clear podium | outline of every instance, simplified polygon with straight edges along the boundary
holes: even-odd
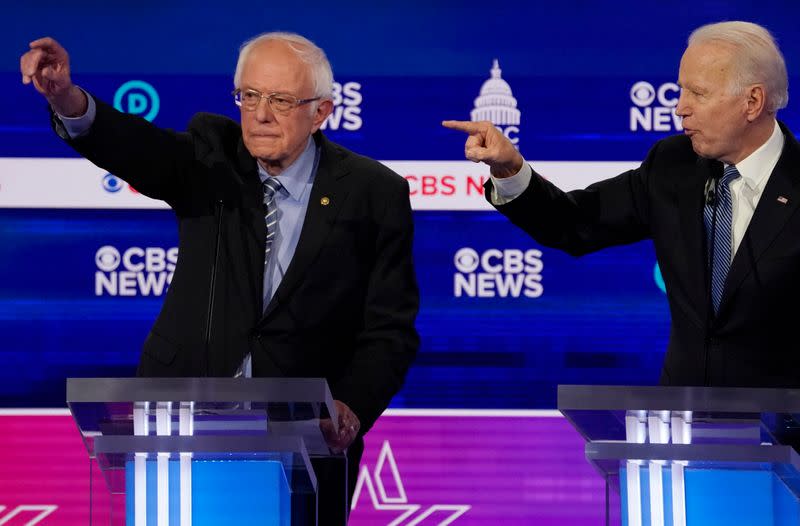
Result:
[[[606,523],[612,523],[614,494],[619,494],[621,523],[627,526],[800,525],[800,458],[793,446],[800,444],[800,390],[745,388],[588,386],[561,385],[558,389],[558,408],[586,440],[585,456],[606,480]]]
[[[67,380],[67,404],[80,431],[92,463],[98,465],[109,499],[92,498],[92,523],[137,526],[271,525],[288,526],[317,524],[317,482],[311,459],[319,456],[346,466],[345,456],[332,454],[325,442],[320,425],[328,425],[337,431],[337,416],[331,394],[325,379],[271,378],[73,378]],[[117,500],[119,511],[98,512],[99,502],[111,503]]]

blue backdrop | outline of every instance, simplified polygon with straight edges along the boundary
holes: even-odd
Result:
[[[230,95],[238,45],[249,37],[267,30],[300,31],[326,49],[341,88],[336,121],[329,121],[328,136],[349,148],[383,161],[461,160],[464,137],[439,127],[443,118],[467,119],[495,58],[523,116],[515,135],[526,158],[542,161],[637,161],[657,139],[678,131],[668,113],[677,93],[670,91],[688,32],[701,24],[726,19],[746,19],[764,24],[779,38],[790,73],[800,73],[800,5],[796,2],[634,2],[625,0],[599,6],[592,2],[409,2],[381,5],[354,2],[290,4],[284,7],[214,1],[117,2],[113,6],[87,1],[0,5],[5,30],[0,33],[0,157],[75,157],[50,130],[45,104],[31,87],[21,85],[17,61],[32,39],[51,34],[71,52],[74,81],[110,103],[118,96],[122,110],[147,113],[155,107],[152,92],[123,89],[130,80],[145,81],[158,95],[158,110],[153,119],[159,126],[182,129],[196,110],[238,116]],[[656,383],[668,333],[669,315],[650,242],[621,247],[577,259],[537,245],[496,213],[481,211],[417,211],[415,255],[422,297],[418,327],[423,340],[420,354],[395,407],[551,408],[555,403],[556,383]],[[133,373],[141,344],[158,310],[169,271],[157,264],[177,242],[172,213],[166,210],[32,209],[0,208],[0,406],[62,406],[65,376],[125,376]],[[129,255],[133,262],[151,261],[142,268],[104,270],[96,257],[105,250]],[[795,129],[800,128],[799,106],[791,104],[779,117]],[[111,273],[131,272],[129,288],[110,290]],[[638,82],[647,82],[646,92],[631,92]],[[663,114],[660,126],[647,119]]]

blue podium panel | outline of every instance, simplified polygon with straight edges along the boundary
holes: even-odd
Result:
[[[739,526],[795,526],[800,524],[800,501],[778,474],[767,465],[760,469],[752,466],[739,469],[731,467],[707,468],[684,468],[685,510],[686,525],[718,526],[735,524]],[[644,464],[639,468],[641,521],[628,516],[629,495],[625,483],[620,484],[622,526],[654,526],[658,525],[671,526],[679,524],[673,518],[672,471],[668,464],[662,468],[662,487],[663,519],[653,514],[651,488],[648,465]],[[620,481],[627,479],[627,469],[623,465],[620,469]]]
[[[196,526],[256,525],[273,526],[289,526],[291,522],[291,493],[281,462],[260,460],[214,461],[198,460],[191,463],[191,525]],[[167,487],[169,524],[182,524],[181,517],[180,497],[182,480],[179,460],[169,460]],[[157,460],[146,460],[146,526],[158,525],[159,485]],[[127,461],[126,466],[126,524],[133,526],[141,523],[135,520],[135,470],[134,461]]]

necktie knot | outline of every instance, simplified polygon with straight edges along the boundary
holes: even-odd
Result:
[[[725,167],[723,172],[723,176],[720,181],[721,184],[727,186],[731,182],[741,176],[738,170],[735,165],[730,165]]]
[[[275,178],[270,176],[262,183],[264,194],[264,199],[265,203],[270,202],[274,197],[277,192],[282,188],[282,184]]]

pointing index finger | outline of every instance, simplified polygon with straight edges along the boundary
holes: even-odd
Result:
[[[485,126],[480,122],[450,120],[442,121],[442,126],[451,129],[462,131],[470,134],[485,133]]]

